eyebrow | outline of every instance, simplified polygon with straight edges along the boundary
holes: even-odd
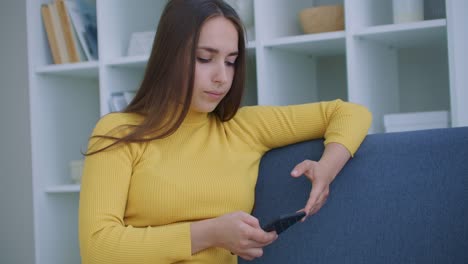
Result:
[[[217,54],[221,52],[217,49],[209,47],[202,46],[197,48],[200,49],[205,50],[211,53],[215,53]],[[228,54],[228,58],[230,56],[236,56],[240,53],[237,51],[236,52],[232,52]]]

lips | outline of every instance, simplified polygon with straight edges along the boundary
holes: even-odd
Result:
[[[212,91],[206,91],[203,93],[207,94],[210,98],[217,99],[221,98],[224,94],[224,92]]]

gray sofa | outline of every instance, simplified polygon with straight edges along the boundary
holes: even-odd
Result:
[[[456,263],[468,263],[468,127],[368,135],[356,154],[348,163],[332,184],[328,201],[320,211],[305,222],[296,224],[281,234],[278,240],[265,248],[263,257],[250,262],[239,259],[239,263],[280,263],[284,264],[305,263]],[[304,206],[310,190],[311,185],[305,177],[294,179],[289,174],[294,165],[305,159],[318,160],[323,152],[323,140],[316,140],[296,144],[272,150],[261,159],[255,206],[253,214],[263,223],[281,214],[291,213]]]

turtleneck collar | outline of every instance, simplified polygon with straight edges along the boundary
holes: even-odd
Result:
[[[183,122],[183,124],[199,124],[207,122],[210,114],[205,112],[200,112],[189,110]]]

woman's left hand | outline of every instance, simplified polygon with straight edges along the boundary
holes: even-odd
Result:
[[[318,212],[320,208],[324,205],[329,195],[329,187],[331,183],[334,179],[336,175],[335,170],[331,168],[324,163],[319,162],[310,160],[305,160],[294,167],[290,175],[297,178],[304,174],[312,183],[312,189],[308,200],[305,207],[299,211],[304,211],[307,215],[301,220],[303,221],[309,216]]]

